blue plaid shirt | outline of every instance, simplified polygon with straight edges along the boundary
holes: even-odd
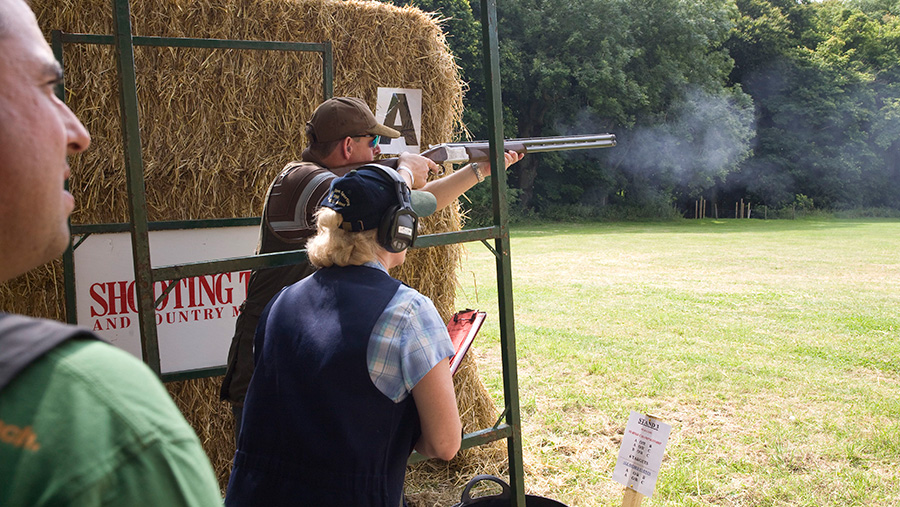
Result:
[[[404,400],[410,393],[413,387],[440,361],[453,355],[454,349],[446,327],[432,301],[408,286],[402,284],[376,323],[368,344],[367,355],[370,377],[377,388],[396,403]],[[370,262],[365,265],[388,272],[379,262]]]

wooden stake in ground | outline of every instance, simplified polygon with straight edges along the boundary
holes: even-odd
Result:
[[[640,507],[642,500],[644,496],[633,489],[629,487],[626,487],[624,493],[622,507]]]

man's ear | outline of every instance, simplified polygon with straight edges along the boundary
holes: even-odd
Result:
[[[347,137],[342,140],[339,146],[341,153],[343,159],[348,160],[350,159],[353,147],[353,140],[351,137]]]

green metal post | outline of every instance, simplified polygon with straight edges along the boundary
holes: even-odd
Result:
[[[332,44],[330,41],[323,44],[326,46],[322,53],[323,63],[323,102],[333,97],[333,71],[334,73],[333,56]]]
[[[485,81],[488,100],[488,118],[490,149],[490,158],[492,162],[492,183],[494,226],[500,228],[500,236],[495,239],[499,309],[499,317],[505,401],[507,413],[506,419],[513,432],[507,441],[510,483],[514,496],[513,505],[525,507],[524,476],[521,435],[520,408],[519,404],[513,302],[509,231],[508,224],[508,204],[506,200],[506,176],[503,146],[503,130],[496,4],[495,0],[481,0]]]
[[[129,197],[129,207],[137,305],[143,359],[158,375],[161,371],[153,294],[146,195],[143,173],[136,78],[129,0],[112,0],[114,19],[114,41],[119,79],[119,92],[127,182]]]
[[[77,320],[76,307],[74,273],[74,258],[72,241],[70,236],[69,245],[63,255],[63,268],[64,290],[66,317],[66,321],[71,324],[75,324]],[[51,47],[55,58],[63,70],[63,76],[65,76],[64,56],[63,52],[62,33],[58,30],[51,30]],[[64,80],[62,84],[58,89],[56,93],[59,99],[64,103],[66,99]],[[65,183],[65,189],[69,189],[68,179]]]

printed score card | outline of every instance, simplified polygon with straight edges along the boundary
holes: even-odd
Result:
[[[651,416],[632,411],[627,424],[616,466],[612,477],[615,481],[647,497],[652,496],[660,469],[665,449],[671,430],[671,426]]]

